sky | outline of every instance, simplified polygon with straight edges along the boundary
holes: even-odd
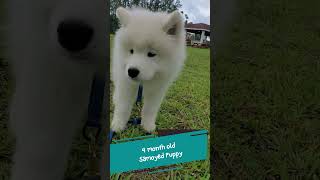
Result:
[[[181,0],[182,7],[181,10],[189,16],[188,22],[199,23],[205,23],[210,25],[210,0]]]

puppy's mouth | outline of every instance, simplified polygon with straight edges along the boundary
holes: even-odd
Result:
[[[152,81],[154,79],[148,79],[134,78],[128,77],[129,80],[136,83],[140,83]]]
[[[134,82],[141,82],[144,81],[139,78],[137,77],[134,78],[128,77],[128,79]]]
[[[70,59],[78,63],[85,64],[92,64],[95,58],[93,58],[93,56],[88,53],[72,53],[63,51],[62,54],[69,59]]]

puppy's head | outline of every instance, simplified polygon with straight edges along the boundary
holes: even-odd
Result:
[[[116,63],[120,63],[122,68],[121,70],[130,79],[138,81],[148,81],[154,79],[157,75],[169,73],[171,68],[173,68],[182,61],[184,55],[185,39],[184,22],[180,12],[176,11],[168,14],[160,12],[156,13],[141,9],[126,9],[121,7],[117,9],[116,14],[122,27],[117,31],[115,41],[115,52],[118,57],[116,60],[122,62],[114,62]]]

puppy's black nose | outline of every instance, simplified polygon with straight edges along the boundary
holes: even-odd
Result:
[[[86,48],[93,36],[94,32],[93,28],[87,24],[77,20],[67,20],[69,21],[64,21],[59,24],[57,29],[58,37],[58,41],[62,47],[69,51],[74,52],[80,51]]]
[[[128,75],[132,78],[134,78],[138,76],[139,72],[139,70],[135,68],[129,68],[128,71]]]

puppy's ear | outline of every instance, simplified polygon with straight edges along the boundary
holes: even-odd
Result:
[[[116,13],[116,15],[119,20],[121,25],[125,26],[127,25],[129,21],[130,15],[128,10],[122,7],[118,7],[120,8],[117,8]]]
[[[181,14],[178,10],[175,11],[167,15],[167,18],[165,22],[163,27],[165,32],[169,35],[177,35],[180,31],[181,33],[181,29],[184,28],[183,25],[183,18]]]

